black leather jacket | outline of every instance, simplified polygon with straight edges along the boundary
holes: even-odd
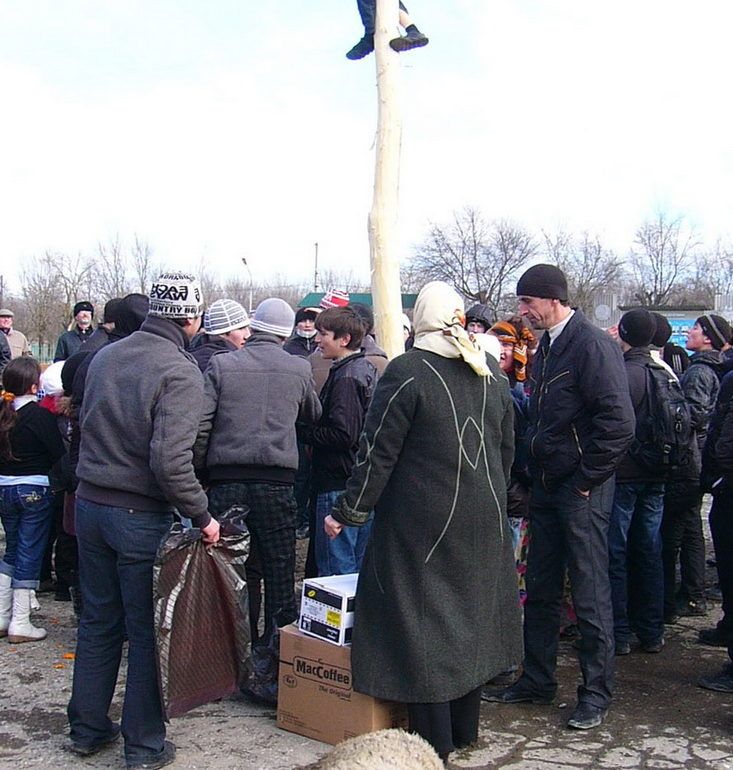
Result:
[[[723,377],[714,411],[708,427],[707,437],[702,456],[702,472],[701,485],[704,491],[711,491],[715,494],[733,495],[733,370]]]
[[[529,426],[530,468],[533,479],[548,489],[554,489],[567,482],[576,490],[588,490],[601,484],[613,474],[619,461],[634,439],[635,421],[622,354],[617,344],[608,334],[591,324],[578,309],[549,349],[544,338],[533,364]]]
[[[313,447],[313,485],[317,493],[344,489],[355,461],[359,438],[361,434],[367,409],[370,403],[378,377],[377,369],[366,357],[362,350],[341,360],[334,362],[320,396],[322,408],[322,417],[316,426],[306,433],[305,441]]]

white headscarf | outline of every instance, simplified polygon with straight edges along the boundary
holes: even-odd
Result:
[[[454,289],[442,281],[432,281],[424,286],[417,297],[413,320],[415,336],[414,347],[435,353],[446,358],[463,358],[479,376],[491,376],[485,353],[478,347],[473,338],[464,328],[465,318],[462,299]]]

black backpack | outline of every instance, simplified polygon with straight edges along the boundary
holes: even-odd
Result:
[[[689,406],[678,380],[665,369],[654,362],[645,366],[648,411],[645,417],[637,421],[635,440],[629,451],[630,456],[639,464],[655,473],[662,472],[668,473],[689,463],[691,459],[691,445],[694,440]]]

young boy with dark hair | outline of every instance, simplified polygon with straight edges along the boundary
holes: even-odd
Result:
[[[306,440],[313,448],[313,486],[317,496],[316,513],[315,552],[319,575],[358,573],[371,526],[358,528],[346,527],[336,539],[330,541],[324,530],[324,520],[331,512],[334,502],[343,491],[355,462],[358,442],[366,414],[378,376],[377,370],[361,349],[365,326],[351,307],[336,307],[324,311],[316,319],[317,343],[324,358],[333,362],[326,382],[320,396],[323,413],[317,425],[311,429]]]

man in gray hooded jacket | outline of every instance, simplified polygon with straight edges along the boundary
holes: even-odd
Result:
[[[81,441],[77,471],[76,523],[83,611],[79,627],[72,696],[68,708],[71,741],[67,748],[80,756],[91,756],[119,737],[120,727],[110,720],[108,711],[114,693],[125,635],[129,642],[127,681],[121,724],[127,768],[160,768],[175,760],[175,746],[164,738],[166,734],[158,684],[153,619],[153,565],[158,546],[172,524],[174,508],[201,529],[205,542],[217,542],[220,525],[209,516],[207,498],[193,471],[192,452],[203,396],[203,376],[185,348],[199,328],[203,307],[199,282],[186,273],[164,273],[152,285],[148,315],[139,331],[98,351],[86,374],[93,387],[87,389],[80,415]]]
[[[286,353],[282,348],[293,327],[295,313],[283,299],[269,298],[259,304],[251,321],[252,335],[242,349],[213,357],[205,375],[204,409],[194,450],[196,468],[205,469],[209,484],[209,506],[213,513],[221,512],[236,504],[249,508],[247,522],[261,554],[265,586],[265,614],[266,630],[276,621],[280,626],[292,622],[297,616],[294,589],[296,503],[293,490],[298,462],[295,423],[314,424],[321,416],[321,406],[314,388],[311,367],[305,358]]]

